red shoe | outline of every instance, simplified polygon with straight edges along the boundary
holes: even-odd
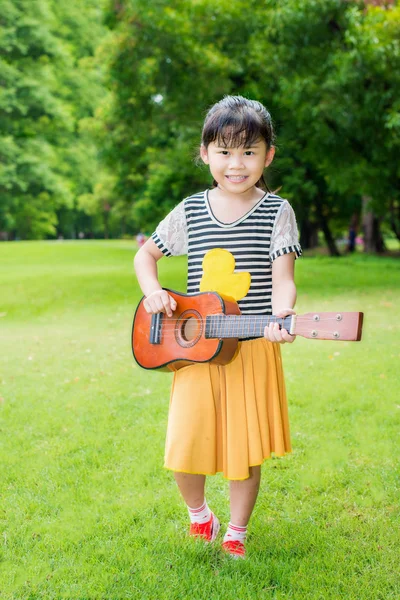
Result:
[[[222,547],[223,551],[228,554],[235,558],[245,558],[246,550],[244,544],[238,540],[231,540],[223,542]]]
[[[218,534],[220,527],[220,523],[217,517],[211,512],[211,517],[209,521],[205,523],[192,523],[190,527],[190,536],[195,537],[203,538],[206,542],[210,542],[214,541]]]

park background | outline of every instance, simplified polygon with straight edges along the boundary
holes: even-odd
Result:
[[[166,598],[225,598],[397,600],[400,596],[398,573],[399,478],[398,463],[399,399],[399,287],[400,11],[396,2],[207,0],[155,1],[2,0],[0,14],[0,238],[0,414],[0,598]],[[357,344],[297,340],[293,347],[283,347],[294,451],[290,456],[265,462],[260,496],[251,525],[248,561],[238,564],[222,556],[218,547],[205,547],[186,538],[187,516],[170,474],[161,468],[170,382],[169,374],[140,371],[130,355],[130,330],[134,309],[141,295],[132,268],[137,232],[150,233],[163,215],[185,196],[210,185],[209,173],[196,162],[202,120],[208,107],[229,92],[265,102],[273,116],[277,132],[277,156],[268,174],[269,185],[295,206],[305,257],[295,263],[299,313],[315,310],[364,310],[364,340]],[[161,283],[184,292],[187,262],[181,257],[160,262]],[[210,482],[208,501],[226,523],[228,519],[227,484],[218,476]],[[362,238],[354,253],[346,250],[350,227]]]

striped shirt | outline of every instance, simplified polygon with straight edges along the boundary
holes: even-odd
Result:
[[[187,294],[198,294],[202,272],[202,263],[205,253],[211,249],[220,248],[227,250],[233,255],[236,263],[235,273],[248,272],[251,276],[251,284],[247,295],[238,302],[242,314],[272,314],[272,263],[278,256],[294,252],[296,257],[301,255],[296,222],[293,210],[288,202],[276,195],[267,192],[260,201],[239,219],[231,223],[223,223],[216,218],[212,211],[207,190],[186,198],[159,224],[152,236],[153,240],[165,256],[188,254]]]

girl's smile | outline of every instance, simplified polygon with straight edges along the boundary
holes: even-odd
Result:
[[[224,176],[231,182],[236,183],[241,183],[247,180],[249,178],[246,176],[241,176],[228,175]]]
[[[224,191],[228,194],[240,194],[241,197],[246,197],[253,194],[254,190],[263,174],[264,168],[270,164],[273,158],[275,149],[272,147],[268,149],[264,140],[260,139],[250,147],[243,146],[233,147],[227,147],[221,144],[218,140],[209,144],[207,148],[203,145],[200,150],[202,159],[205,163],[209,165],[210,171],[220,190]]]

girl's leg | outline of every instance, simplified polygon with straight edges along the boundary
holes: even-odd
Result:
[[[211,511],[208,506],[204,496],[205,480],[205,476],[192,474],[175,472],[174,476],[184,500],[185,500],[188,510],[191,524],[190,529],[190,535],[194,537],[199,537],[208,542],[214,541],[218,533],[220,526],[220,522]]]
[[[204,502],[205,476],[178,472],[174,472],[174,476],[182,496],[188,507],[195,508],[200,507]]]
[[[236,558],[244,558],[246,553],[244,544],[246,539],[247,529],[247,525],[253,510],[257,497],[259,489],[261,473],[260,465],[249,469],[249,478],[242,481],[230,481],[230,488],[231,514],[231,519],[225,535],[222,547],[229,554]]]
[[[260,484],[261,472],[261,466],[257,466],[253,467],[250,467],[250,475],[248,479],[241,481],[230,481],[230,496],[231,522],[237,526],[242,527],[246,527],[252,513],[258,494]]]

